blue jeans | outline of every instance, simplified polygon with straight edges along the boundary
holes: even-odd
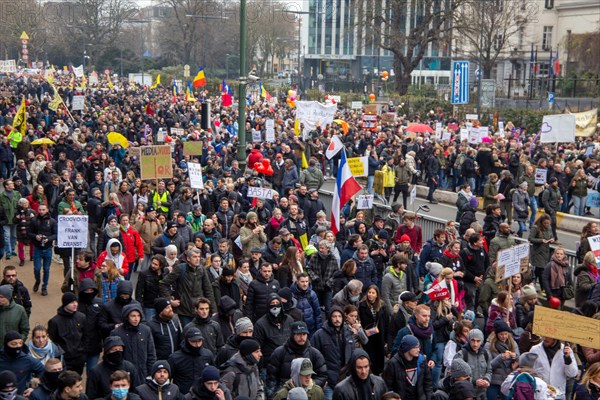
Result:
[[[432,359],[436,363],[432,371],[432,382],[434,390],[438,387],[438,382],[441,376],[442,367],[443,363],[443,354],[445,346],[445,343],[436,343]]]
[[[368,194],[373,194],[374,178],[374,176],[368,176],[367,181],[367,190]]]
[[[522,237],[522,233],[526,231],[527,231],[527,226],[525,222],[523,221],[517,221],[519,226],[518,232],[517,233],[519,237]]]
[[[150,321],[156,314],[156,310],[153,308],[148,308],[144,307],[143,309],[144,313],[144,317],[146,322]]]
[[[428,181],[428,185],[429,189],[427,198],[429,201],[433,201],[434,200],[433,195],[438,186],[434,181],[434,180],[430,178]]]
[[[536,196],[530,196],[529,199],[529,206],[531,210],[531,214],[529,223],[530,227],[534,224],[536,217],[538,209],[537,198]]]
[[[569,193],[561,194],[563,202],[561,205],[560,211],[564,213],[568,213],[569,211],[569,206],[570,198],[568,194]]]
[[[12,168],[12,160],[10,161],[5,161],[1,163],[1,174],[3,179],[7,179],[10,177],[10,173]]]
[[[52,262],[52,248],[43,249],[36,247],[34,249],[34,274],[36,283],[40,283],[42,264],[43,261],[44,276],[43,278],[42,289],[47,289],[49,279],[51,262]]]
[[[473,178],[467,178],[467,182],[469,185],[471,189],[471,192],[475,194],[477,193],[476,181],[475,177],[471,177]]]
[[[486,395],[487,400],[496,400],[500,395],[502,399],[505,396],[501,393],[500,389],[500,385],[491,385],[487,388]]]
[[[16,224],[9,224],[3,226],[5,241],[4,252],[8,258],[12,253],[16,253],[17,248],[16,245],[17,240],[16,239]]]
[[[325,400],[332,400],[333,392],[333,388],[331,384],[327,384],[327,385],[324,390],[324,396]]]
[[[439,179],[440,187],[445,190],[448,188],[448,183],[446,177],[446,170],[442,169],[440,169],[439,174]]]
[[[585,213],[585,209],[587,202],[587,196],[582,197],[574,196],[573,195],[574,211],[574,215],[579,216],[583,216]]]

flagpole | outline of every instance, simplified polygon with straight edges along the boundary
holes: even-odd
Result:
[[[74,123],[76,122],[75,120],[64,101],[62,98],[62,96],[58,95],[58,98],[59,96],[61,102],[65,108],[65,109],[67,113]],[[58,94],[58,92],[55,86],[53,84],[52,86],[53,90]]]

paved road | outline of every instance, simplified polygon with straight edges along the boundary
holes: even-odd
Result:
[[[452,205],[440,203],[438,204],[431,204],[425,199],[417,197],[415,201],[414,205],[409,205],[408,210],[416,210],[420,204],[427,204],[431,211],[426,215],[446,220],[454,220],[456,217],[456,207]],[[564,247],[569,250],[576,251],[576,244],[579,240],[579,236],[569,232],[559,230],[558,233],[559,241],[563,243]],[[327,180],[324,184],[322,189],[333,192],[334,188],[334,180]],[[482,212],[478,212],[477,217],[478,221],[483,224],[483,220],[486,215]],[[516,233],[518,229],[518,224],[514,221],[512,227]],[[424,240],[428,240],[430,238],[424,238]],[[527,233],[525,233],[525,237],[527,237]],[[401,196],[398,200],[401,201]]]

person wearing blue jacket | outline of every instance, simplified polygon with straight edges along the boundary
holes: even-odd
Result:
[[[357,269],[356,267],[355,278],[359,280],[363,283],[363,293],[372,285],[378,285],[378,281],[377,272],[375,265],[373,261],[369,255],[369,251],[367,245],[361,244],[357,249],[354,254],[352,258],[356,263]]]
[[[315,332],[322,326],[322,318],[320,304],[316,293],[312,290],[312,286],[309,282],[309,277],[307,273],[301,273],[296,276],[296,282],[292,283],[291,290],[297,302],[296,309],[300,310],[303,316],[303,320],[307,325],[309,332],[309,337],[312,337]]]
[[[33,375],[40,377],[44,371],[44,367],[42,363],[29,354],[29,349],[24,344],[22,335],[15,331],[8,331],[4,337],[4,345],[0,352],[0,371],[11,371],[15,373],[17,377],[17,394],[23,394],[27,387]]]

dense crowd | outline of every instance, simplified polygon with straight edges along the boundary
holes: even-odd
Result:
[[[349,123],[348,133],[334,123],[298,135],[294,126],[294,109],[285,105],[285,94],[277,103],[249,97],[246,131],[264,133],[267,118],[275,120],[275,140],[248,143],[242,169],[238,160],[237,111],[213,98],[209,122],[201,120],[201,104],[210,98],[200,93],[195,103],[162,87],[153,90],[120,82],[119,88],[58,89],[65,105],[77,94],[85,95],[85,111],[69,113],[64,105],[50,110],[53,88],[42,79],[19,77],[0,80],[1,172],[0,214],[2,255],[7,259],[0,290],[0,399],[56,400],[307,399],[497,400],[598,399],[600,388],[600,350],[534,334],[534,311],[543,299],[558,309],[575,298],[575,313],[600,320],[600,276],[589,238],[599,235],[598,222],[592,219],[583,228],[574,271],[557,239],[556,212],[587,214],[587,190],[599,188],[598,138],[581,138],[575,143],[548,145],[509,123],[487,142],[472,144],[459,139],[464,122],[434,113],[428,116],[408,115],[391,103],[383,107],[400,115],[395,122],[380,121],[374,130],[362,130],[361,112],[340,107],[336,116]],[[333,226],[319,193],[325,181],[337,175],[339,153],[329,160],[325,155],[334,134],[340,136],[347,156],[368,156],[366,192],[373,193],[376,172],[382,171],[384,196],[392,205],[388,215],[380,215],[351,201],[342,205],[339,228]],[[458,191],[457,217],[425,238],[417,215],[405,210],[410,187],[422,181],[430,187],[428,199],[435,204],[436,190]],[[172,147],[173,177],[165,180],[141,180],[138,148],[164,140]],[[39,297],[33,302],[53,315],[45,326],[30,327],[31,295],[17,276],[30,273],[22,268],[28,258],[34,262],[34,294],[64,293],[55,314]],[[58,215],[88,215],[88,245],[86,249],[56,248]],[[498,252],[516,245],[516,235],[530,241],[530,267],[507,279],[496,281]],[[431,124],[440,121],[452,132],[449,140],[407,132],[409,122]],[[20,141],[9,135],[23,95],[27,106],[27,129]],[[204,189],[192,189],[187,167],[189,162],[201,163]],[[52,262],[63,264],[64,281],[61,287],[48,286]],[[272,199],[248,197],[250,187],[274,188]],[[202,154],[184,155],[184,142],[202,141]],[[255,167],[268,158],[273,174],[260,174]],[[109,143],[108,133],[120,132],[128,143]],[[546,183],[535,179],[535,168],[547,169]],[[483,221],[478,220],[477,209],[486,210]],[[33,142],[45,138],[53,141],[38,145]]]

